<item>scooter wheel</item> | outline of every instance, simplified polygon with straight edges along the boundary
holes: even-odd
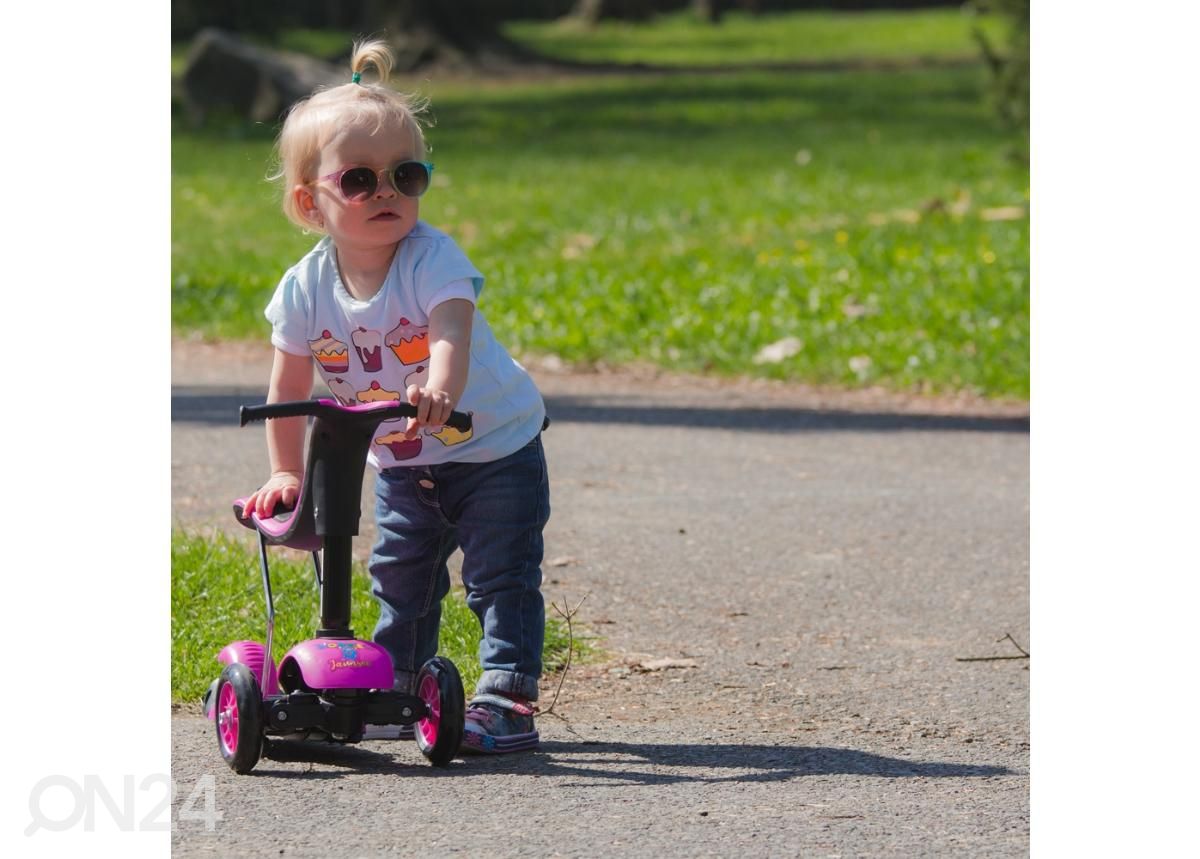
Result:
[[[417,693],[427,707],[428,715],[416,723],[415,738],[422,753],[436,766],[447,766],[459,750],[463,734],[465,710],[464,692],[460,675],[454,663],[444,657],[434,657],[423,665],[417,676]]]
[[[224,668],[218,680],[216,694],[216,732],[221,756],[237,774],[247,774],[259,760],[263,742],[263,707],[260,687],[252,671],[245,664],[233,663]]]

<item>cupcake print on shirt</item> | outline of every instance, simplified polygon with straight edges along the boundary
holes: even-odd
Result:
[[[411,459],[419,455],[423,446],[422,440],[420,435],[413,439],[404,439],[404,430],[407,425],[407,421],[403,421],[398,424],[399,429],[384,434],[374,439],[375,443],[388,448],[396,461]],[[424,386],[428,378],[427,366],[420,366],[406,377],[404,382],[405,390],[411,385]],[[387,429],[389,424],[398,426],[389,420],[381,425],[381,429]],[[372,382],[373,387],[378,383]]]
[[[437,432],[428,433],[434,438],[446,446],[451,446],[463,443],[471,439],[473,435],[473,427],[467,431],[463,432],[447,425]]]
[[[419,455],[422,448],[421,437],[409,440],[404,438],[404,430],[408,421],[395,421],[389,420],[382,423],[379,428],[384,434],[374,439],[375,443],[387,448],[396,461],[411,459]],[[397,391],[390,391],[382,387],[378,381],[372,381],[368,390],[356,392],[359,402],[366,403],[396,401],[401,399],[401,393]],[[397,428],[389,433],[388,428]]]
[[[352,333],[351,338],[359,360],[365,372],[370,373],[376,373],[382,371],[382,351],[383,339],[380,333],[359,327]]]
[[[406,318],[402,317],[398,325],[386,335],[385,343],[402,363],[409,364],[418,363],[425,360],[429,357],[428,339],[428,326],[415,326]]]
[[[392,401],[400,400],[401,396],[399,391],[390,391],[381,387],[378,381],[372,381],[369,388],[364,391],[359,391],[356,395],[359,402],[364,404],[368,403]]]
[[[335,378],[327,382],[327,386],[337,399],[341,405],[348,407],[357,404],[356,393],[353,386],[348,382],[340,378]]]
[[[399,422],[385,421],[380,428],[398,427],[394,431],[388,432],[374,439],[375,443],[387,448],[396,461],[403,461],[417,457],[421,452],[423,446],[422,439],[420,435],[410,440],[404,438],[404,428],[407,422]]]
[[[310,348],[314,356],[321,366],[323,371],[333,374],[342,374],[347,372],[349,368],[349,353],[347,345],[343,342],[333,338],[329,330],[323,330],[321,338],[309,342]]]

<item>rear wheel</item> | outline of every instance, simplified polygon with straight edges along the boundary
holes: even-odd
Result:
[[[248,773],[259,759],[263,743],[263,707],[260,687],[252,671],[242,663],[233,663],[224,668],[217,683],[216,696],[216,731],[221,755],[233,770],[240,774]]]
[[[455,665],[446,657],[434,657],[423,665],[417,676],[417,693],[427,707],[427,715],[416,723],[415,737],[420,750],[435,766],[446,766],[458,752],[462,740],[465,710],[464,694],[460,675]]]

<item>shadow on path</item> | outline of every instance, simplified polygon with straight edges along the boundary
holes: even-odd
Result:
[[[553,423],[617,424],[778,433],[845,430],[865,432],[905,431],[957,431],[1029,433],[1029,418],[861,412],[788,407],[725,408],[682,405],[656,405],[623,397],[590,396],[586,397],[546,396],[547,410]],[[175,387],[172,391],[172,422],[236,426],[239,406],[264,402],[263,390],[255,388]]]
[[[269,759],[262,759],[252,774],[275,777],[330,779],[365,773],[392,773],[402,769],[404,776],[457,777],[505,773],[514,775],[572,777],[606,786],[739,782],[778,782],[806,776],[848,775],[887,778],[981,778],[1020,774],[1003,766],[908,760],[837,747],[746,745],[716,743],[680,744],[586,741],[543,741],[540,751],[504,756],[471,756],[458,758],[446,769],[435,768],[419,758],[414,743],[406,742],[393,753],[362,747],[274,741]],[[272,770],[271,761],[310,762],[345,767],[343,771],[301,772]]]

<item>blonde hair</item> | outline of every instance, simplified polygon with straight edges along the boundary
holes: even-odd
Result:
[[[351,71],[356,77],[373,67],[378,77],[375,83],[350,83],[327,89],[320,89],[291,107],[277,139],[275,148],[276,168],[267,178],[273,181],[282,180],[282,209],[287,218],[305,230],[321,231],[314,222],[305,217],[295,199],[294,187],[314,181],[322,150],[336,132],[350,125],[369,122],[375,132],[390,121],[398,121],[412,136],[415,158],[424,159],[427,153],[421,118],[429,103],[419,96],[401,93],[386,85],[394,63],[392,54],[384,40],[356,41],[352,50]]]

